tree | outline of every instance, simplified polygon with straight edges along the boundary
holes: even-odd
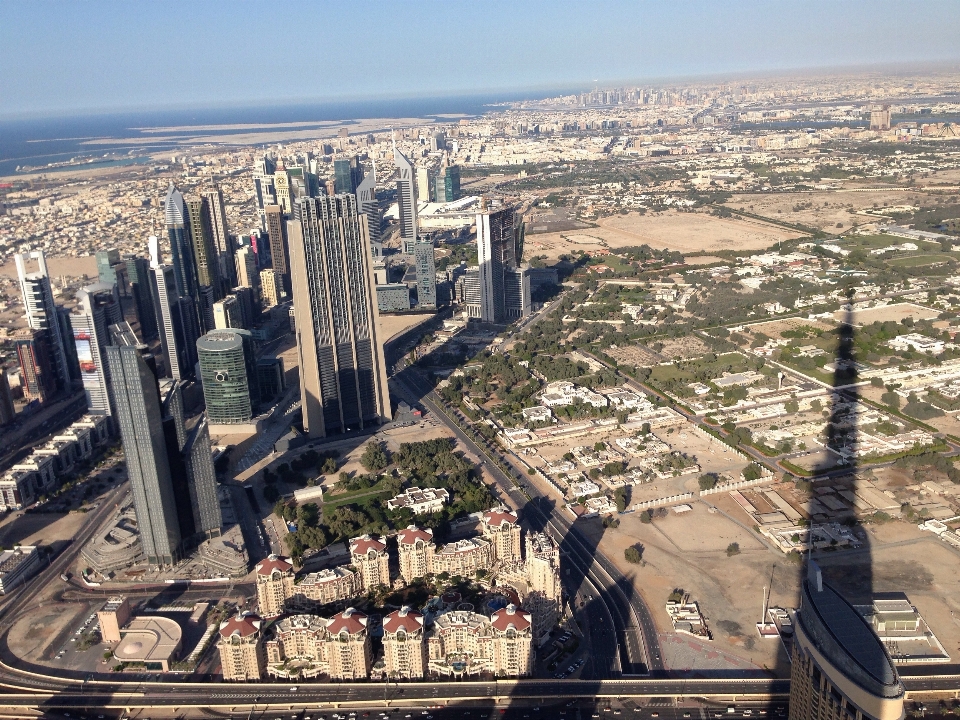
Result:
[[[321,467],[321,474],[328,475],[335,473],[337,470],[337,464],[334,458],[327,457],[324,461]]]
[[[272,504],[276,502],[280,497],[280,493],[274,485],[266,485],[263,490],[262,493],[265,500],[268,504]]]
[[[595,481],[600,477],[601,473],[598,468],[594,467],[595,468],[591,468],[588,474],[591,479]]]
[[[757,463],[751,463],[746,466],[742,472],[742,474],[745,480],[751,481],[759,479],[762,475],[762,471],[760,467]]]
[[[599,441],[594,444],[594,449],[596,452],[600,452],[605,451],[606,447],[605,443]]]
[[[649,509],[644,509],[640,514],[640,519],[642,523],[652,523],[652,514]]]
[[[642,560],[642,551],[634,546],[632,546],[625,549],[624,556],[626,561],[632,564],[639,564]]]
[[[366,446],[360,461],[364,468],[370,472],[374,472],[382,470],[388,466],[389,460],[385,451],[381,444],[376,442],[369,442]]]
[[[895,392],[889,391],[882,394],[881,398],[881,402],[895,409],[899,409],[901,402],[901,397]]]
[[[787,401],[784,405],[786,412],[792,414],[796,414],[799,410],[799,405],[798,401],[792,399]]]
[[[618,512],[624,512],[628,503],[627,487],[621,487],[616,489],[614,496],[615,502]]]
[[[711,473],[701,475],[698,481],[700,491],[712,489],[717,485],[717,475]]]
[[[740,554],[741,550],[739,544],[736,542],[731,542],[726,549],[726,553],[728,557],[731,557]]]

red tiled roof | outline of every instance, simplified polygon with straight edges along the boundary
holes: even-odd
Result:
[[[292,570],[293,566],[288,559],[281,556],[272,555],[257,564],[256,571],[258,575],[268,576],[278,569],[282,574]]]
[[[405,607],[403,609],[392,612],[384,618],[383,627],[386,632],[395,633],[401,630],[411,633],[422,628],[424,620],[422,614]]]
[[[413,545],[418,539],[425,543],[432,542],[433,538],[433,532],[429,529],[422,529],[415,526],[410,526],[398,532],[398,543],[402,545]]]
[[[531,626],[532,619],[531,615],[517,608],[513,604],[506,607],[493,613],[491,617],[491,624],[498,630],[505,631],[512,625],[516,630],[520,631],[525,630]]]
[[[261,617],[249,613],[232,617],[221,623],[219,631],[222,637],[226,638],[236,635],[243,637],[247,637],[252,635],[259,631],[261,624]]]
[[[367,621],[367,615],[353,608],[349,608],[335,615],[328,621],[327,628],[331,634],[338,634],[345,630],[351,634],[356,634],[366,629]]]
[[[386,544],[370,536],[361,536],[350,540],[350,549],[352,554],[363,555],[368,553],[371,549],[377,552],[383,552],[386,548]]]
[[[491,510],[483,514],[484,521],[491,526],[500,526],[504,521],[512,525],[517,523],[518,519],[517,515],[509,511],[495,510]]]

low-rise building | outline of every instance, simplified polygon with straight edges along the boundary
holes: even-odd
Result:
[[[440,511],[449,500],[449,492],[442,488],[426,488],[412,487],[401,493],[386,502],[389,510],[396,510],[404,508],[410,509],[415,515],[423,514]]]
[[[0,553],[0,593],[5,594],[28,580],[40,570],[40,558],[38,548],[34,546],[16,546],[11,550],[6,550]]]

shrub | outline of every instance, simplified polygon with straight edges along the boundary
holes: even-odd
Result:
[[[625,549],[624,556],[626,561],[632,564],[639,564],[642,560],[642,551],[636,547],[632,546]]]
[[[726,553],[728,557],[731,557],[740,554],[741,550],[739,544],[736,542],[731,542],[726,549]]]

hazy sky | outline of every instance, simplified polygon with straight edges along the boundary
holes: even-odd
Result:
[[[0,0],[0,115],[176,105],[243,104],[373,96],[470,94],[494,90],[576,88],[621,81],[650,81],[667,76],[757,72],[802,68],[937,61],[960,63],[960,0],[773,0],[633,1],[501,0],[280,2],[235,0],[133,0],[108,2],[101,0]]]

